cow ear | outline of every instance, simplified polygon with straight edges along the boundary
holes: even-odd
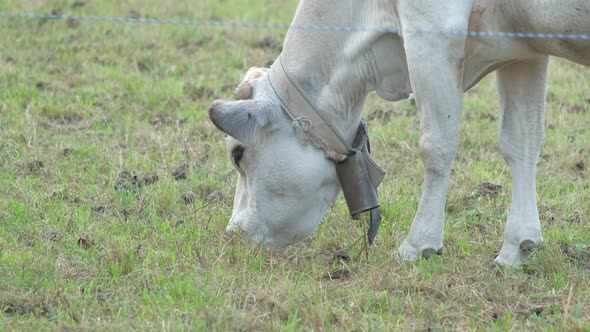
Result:
[[[259,100],[249,100],[227,101],[218,100],[213,103],[209,110],[209,118],[215,125],[219,129],[230,136],[246,144],[253,143],[257,138],[263,128],[267,127],[277,120],[276,113],[272,106]]]

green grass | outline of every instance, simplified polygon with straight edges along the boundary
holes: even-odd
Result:
[[[225,153],[223,137],[207,119],[206,110],[214,98],[229,98],[247,67],[267,65],[278,55],[285,31],[211,28],[187,26],[1,19],[0,24],[0,330],[426,330],[590,330],[590,149],[589,115],[590,107],[590,70],[557,59],[552,62],[547,114],[547,137],[539,165],[538,189],[545,244],[523,267],[502,272],[490,266],[499,248],[510,200],[509,171],[497,149],[497,105],[494,78],[487,78],[466,96],[460,146],[448,199],[444,256],[412,263],[398,261],[393,253],[407,233],[417,206],[423,172],[417,149],[419,123],[415,108],[408,102],[390,104],[371,95],[366,110],[377,158],[390,171],[381,190],[384,220],[376,245],[366,253],[356,241],[363,235],[363,226],[349,219],[342,198],[328,214],[317,232],[287,253],[259,247],[223,233],[231,211],[235,174]],[[0,3],[0,11],[27,11],[90,15],[207,19],[234,21],[289,22],[297,1],[164,1],[130,0],[121,2],[8,0]],[[485,182],[502,185],[497,195],[482,195],[478,187]],[[335,259],[343,253],[351,258],[347,264]],[[271,46],[260,45],[265,37]]]

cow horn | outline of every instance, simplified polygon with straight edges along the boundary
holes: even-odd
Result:
[[[252,95],[253,88],[251,84],[247,81],[244,81],[239,84],[237,88],[235,89],[234,94],[235,99],[240,100],[250,99]]]

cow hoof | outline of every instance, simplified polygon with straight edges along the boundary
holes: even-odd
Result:
[[[398,254],[401,260],[404,260],[413,261],[417,260],[419,256],[418,254],[418,250],[414,247],[408,244],[407,244],[405,240],[400,247],[398,249]]]
[[[523,258],[525,258],[533,252],[539,249],[540,247],[540,243],[535,243],[534,241],[530,240],[525,240],[520,243],[520,248],[521,252],[525,257]]]
[[[495,265],[503,269],[520,266],[529,255],[540,247],[540,242],[536,242],[532,240],[528,239],[521,242],[518,246],[504,245],[499,255],[495,258]]]
[[[417,260],[421,257],[427,260],[434,254],[439,255],[443,255],[443,249],[442,245],[439,249],[433,249],[432,247],[428,247],[425,249],[419,249],[415,247],[408,244],[404,241],[398,250],[398,254],[402,260],[406,260],[413,261]]]
[[[428,260],[431,256],[435,254],[438,255],[442,255],[443,253],[443,247],[441,247],[441,248],[437,250],[430,248],[428,248],[422,251],[422,257],[426,260]]]

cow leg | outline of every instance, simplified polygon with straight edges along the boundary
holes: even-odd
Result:
[[[508,266],[519,265],[525,257],[531,246],[542,241],[536,196],[536,167],[544,137],[544,116],[546,89],[548,58],[544,57],[539,59],[523,61],[500,68],[497,72],[497,82],[499,93],[501,110],[499,131],[500,137],[500,148],[503,155],[510,168],[512,183],[512,200],[501,251],[496,259],[496,263],[502,266]]]
[[[458,132],[463,100],[463,65],[465,42],[465,34],[422,33],[418,31],[443,31],[462,32],[467,31],[469,15],[473,1],[446,1],[408,0],[400,2],[399,7],[401,23],[404,33],[404,45],[412,87],[418,107],[421,113],[421,135],[419,145],[425,169],[425,175],[420,202],[408,236],[401,245],[398,251],[402,259],[414,260],[422,255],[427,259],[432,253],[442,253],[446,195],[449,184],[451,167],[458,146]]]

